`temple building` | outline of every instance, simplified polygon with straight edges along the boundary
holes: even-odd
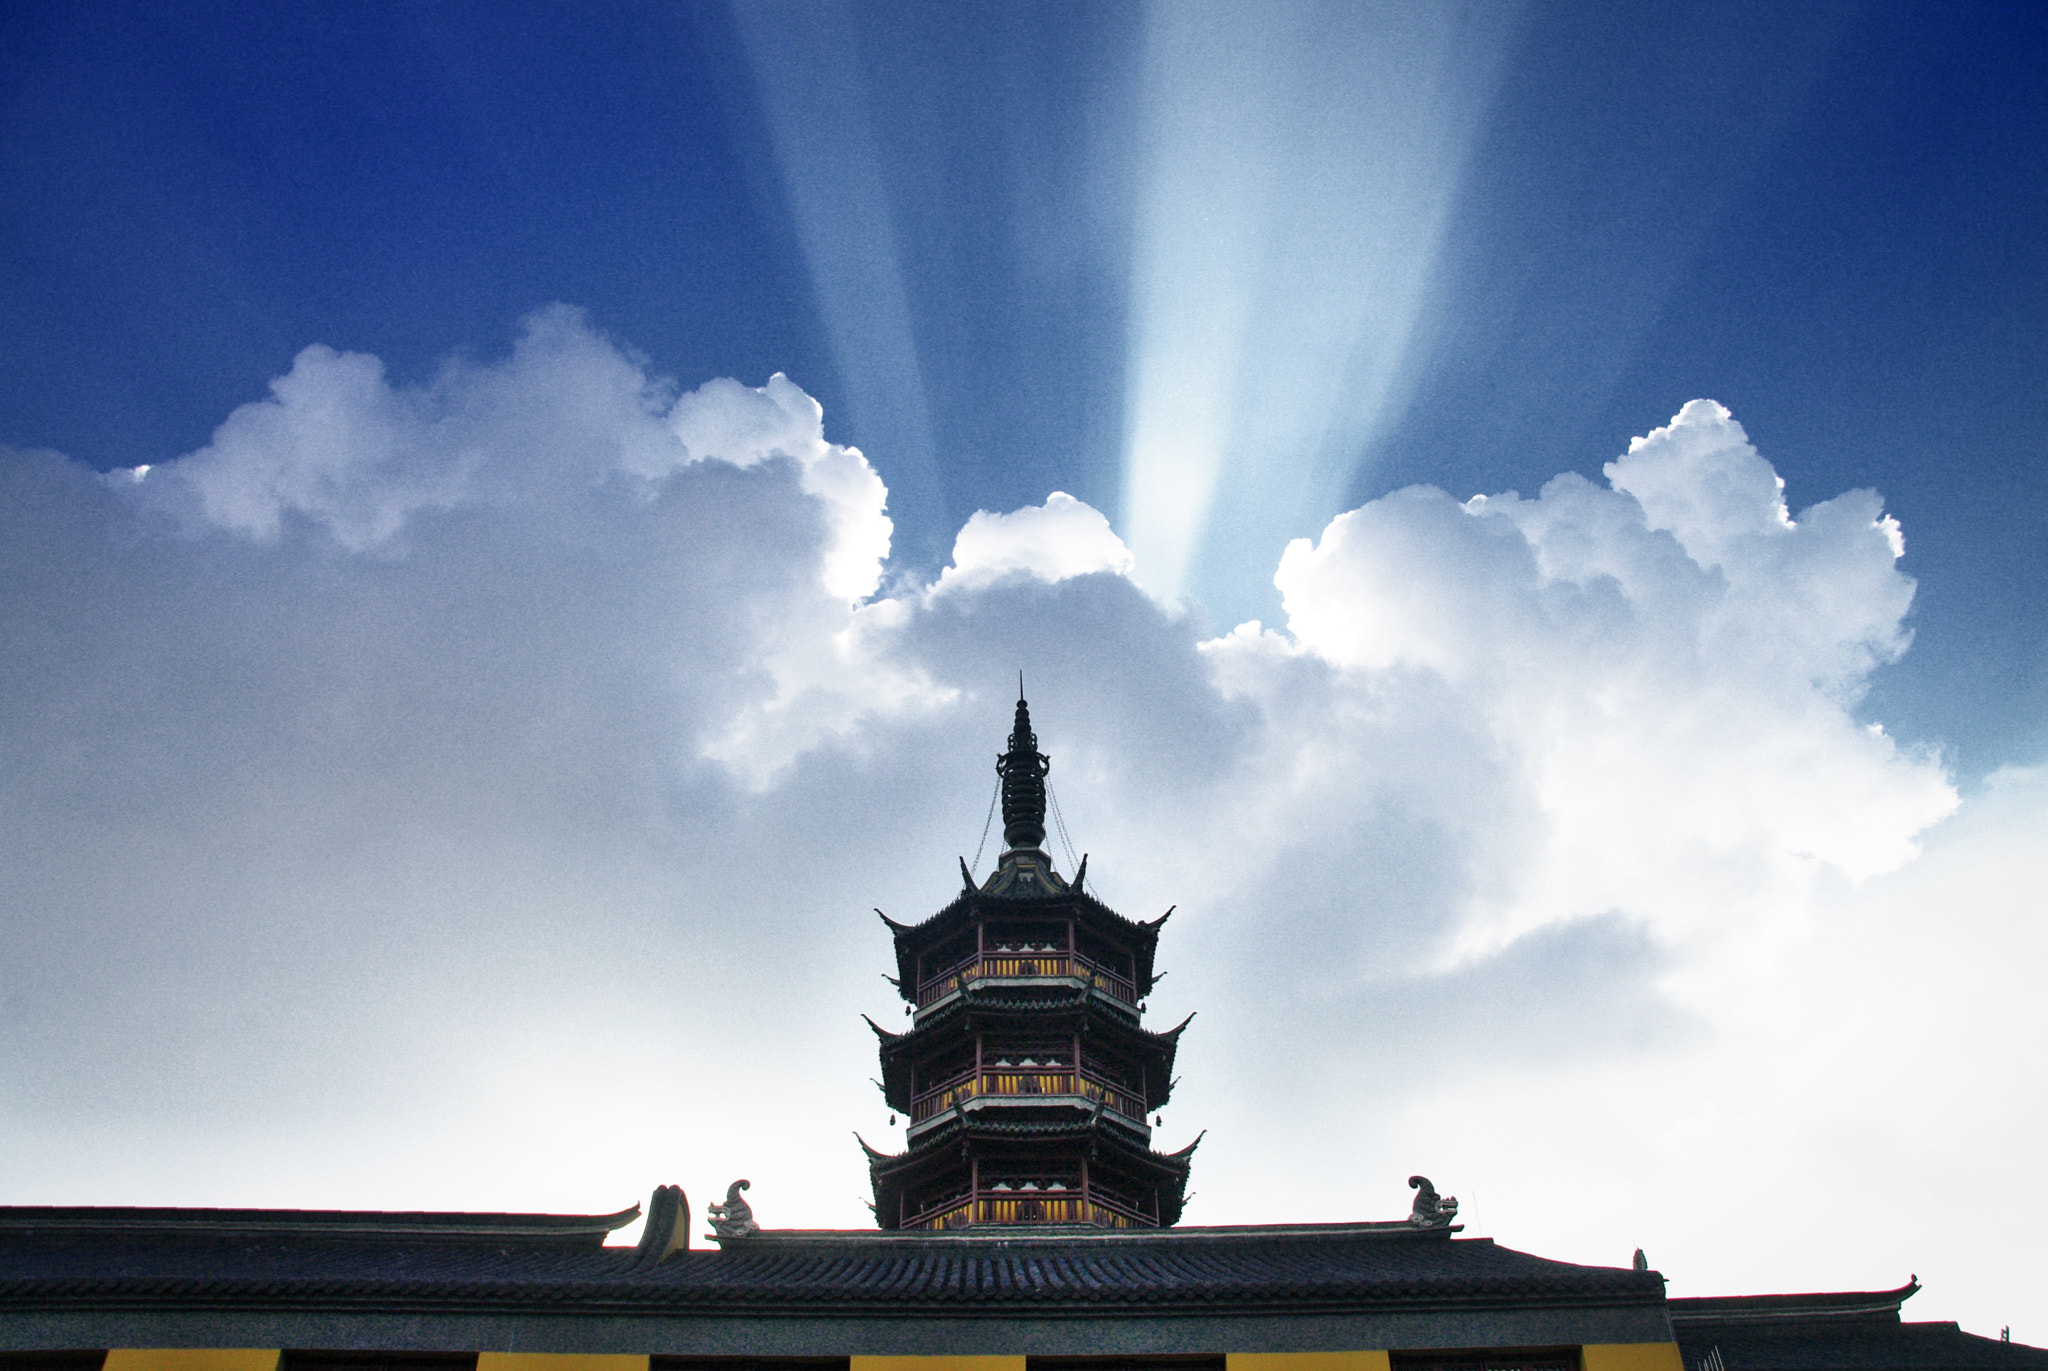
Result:
[[[1409,1212],[1378,1220],[1204,1227],[1180,1225],[1193,1150],[1154,1151],[1147,1119],[1168,1101],[1182,1023],[1160,1033],[1143,1026],[1162,916],[1134,923],[1085,892],[1086,858],[1065,878],[1045,851],[1048,762],[1021,698],[999,771],[1005,850],[982,882],[961,861],[962,891],[919,925],[889,923],[909,1031],[875,1029],[887,1102],[908,1120],[903,1152],[867,1151],[877,1227],[855,1231],[763,1227],[740,1179],[706,1209],[712,1246],[693,1245],[690,1203],[675,1185],[655,1188],[637,1246],[607,1244],[641,1209],[596,1215],[0,1206],[0,1371],[1830,1371],[2048,1371],[2048,1351],[1899,1318],[1915,1283],[1890,1291],[1673,1300],[1640,1251],[1626,1267],[1560,1262],[1463,1235],[1458,1203],[1420,1174],[1387,1185]]]
[[[962,860],[962,892],[935,916],[913,927],[884,918],[894,936],[898,976],[891,978],[912,1011],[912,1031],[898,1035],[868,1021],[880,1040],[881,1081],[887,1102],[908,1119],[906,1152],[894,1156],[868,1149],[877,1222],[884,1229],[957,1229],[998,1225],[1084,1224],[1115,1228],[1158,1228],[1179,1221],[1194,1143],[1171,1155],[1151,1150],[1149,1118],[1169,1100],[1180,1024],[1161,1034],[1141,1027],[1163,915],[1150,923],[1127,920],[1084,891],[1085,859],[1069,883],[1045,851],[1048,758],[1038,751],[1026,701],[1019,699],[1008,750],[998,760],[1005,849],[988,878],[977,886]]]

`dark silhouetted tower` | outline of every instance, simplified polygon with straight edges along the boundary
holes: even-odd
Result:
[[[1180,1218],[1193,1145],[1170,1155],[1151,1150],[1148,1117],[1167,1102],[1180,1026],[1161,1034],[1142,1028],[1142,1002],[1152,986],[1154,948],[1165,915],[1150,923],[1128,921],[1082,890],[1087,863],[1067,882],[1043,849],[1049,761],[1038,749],[1026,702],[1020,697],[1008,749],[997,761],[1006,847],[994,871],[977,887],[962,862],[964,889],[952,903],[920,925],[888,924],[894,934],[899,988],[915,1014],[911,1031],[897,1035],[878,1026],[884,1095],[909,1121],[906,1151],[893,1156],[868,1149],[878,1222],[882,1228],[925,1229],[1057,1224],[1135,1227],[1170,1226]]]

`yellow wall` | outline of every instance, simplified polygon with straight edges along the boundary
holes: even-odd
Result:
[[[911,1356],[889,1357],[883,1356],[852,1356],[850,1371],[1025,1371],[1025,1357],[1019,1356]]]
[[[118,1349],[109,1352],[102,1371],[278,1371],[281,1355],[278,1350],[218,1349]],[[638,1355],[512,1353],[482,1351],[478,1356],[478,1371],[648,1371],[649,1356]],[[1016,1367],[988,1368],[988,1371],[1022,1371],[1022,1358],[960,1359],[965,1361],[1016,1362]]]
[[[280,1350],[224,1349],[116,1349],[108,1351],[102,1371],[278,1371],[281,1355]]]
[[[1582,1348],[1582,1371],[1684,1371],[1684,1365],[1676,1343],[1650,1343],[1646,1344],[1623,1344],[1587,1345]]]
[[[1277,1353],[1226,1354],[1226,1371],[1389,1371],[1390,1359],[1386,1351],[1355,1351],[1350,1352]]]

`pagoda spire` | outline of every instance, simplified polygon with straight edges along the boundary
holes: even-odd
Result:
[[[1033,730],[1020,674],[1020,693],[1007,752],[999,756],[995,767],[1001,779],[1001,803],[1005,823],[1004,839],[1010,850],[1035,849],[1045,840],[1046,778],[1050,765],[1049,759],[1037,750],[1037,740]]]

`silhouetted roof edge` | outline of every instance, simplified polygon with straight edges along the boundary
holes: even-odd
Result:
[[[641,1207],[637,1204],[607,1215],[402,1211],[348,1211],[224,1208],[80,1206],[0,1206],[0,1236],[149,1237],[201,1237],[280,1236],[363,1239],[440,1239],[601,1244],[605,1236],[640,1217]]]
[[[1821,1292],[1763,1295],[1671,1298],[1668,1303],[1674,1324],[1733,1323],[1767,1324],[1784,1320],[1898,1314],[1905,1300],[1921,1289],[1916,1276],[1894,1290],[1862,1292]]]

